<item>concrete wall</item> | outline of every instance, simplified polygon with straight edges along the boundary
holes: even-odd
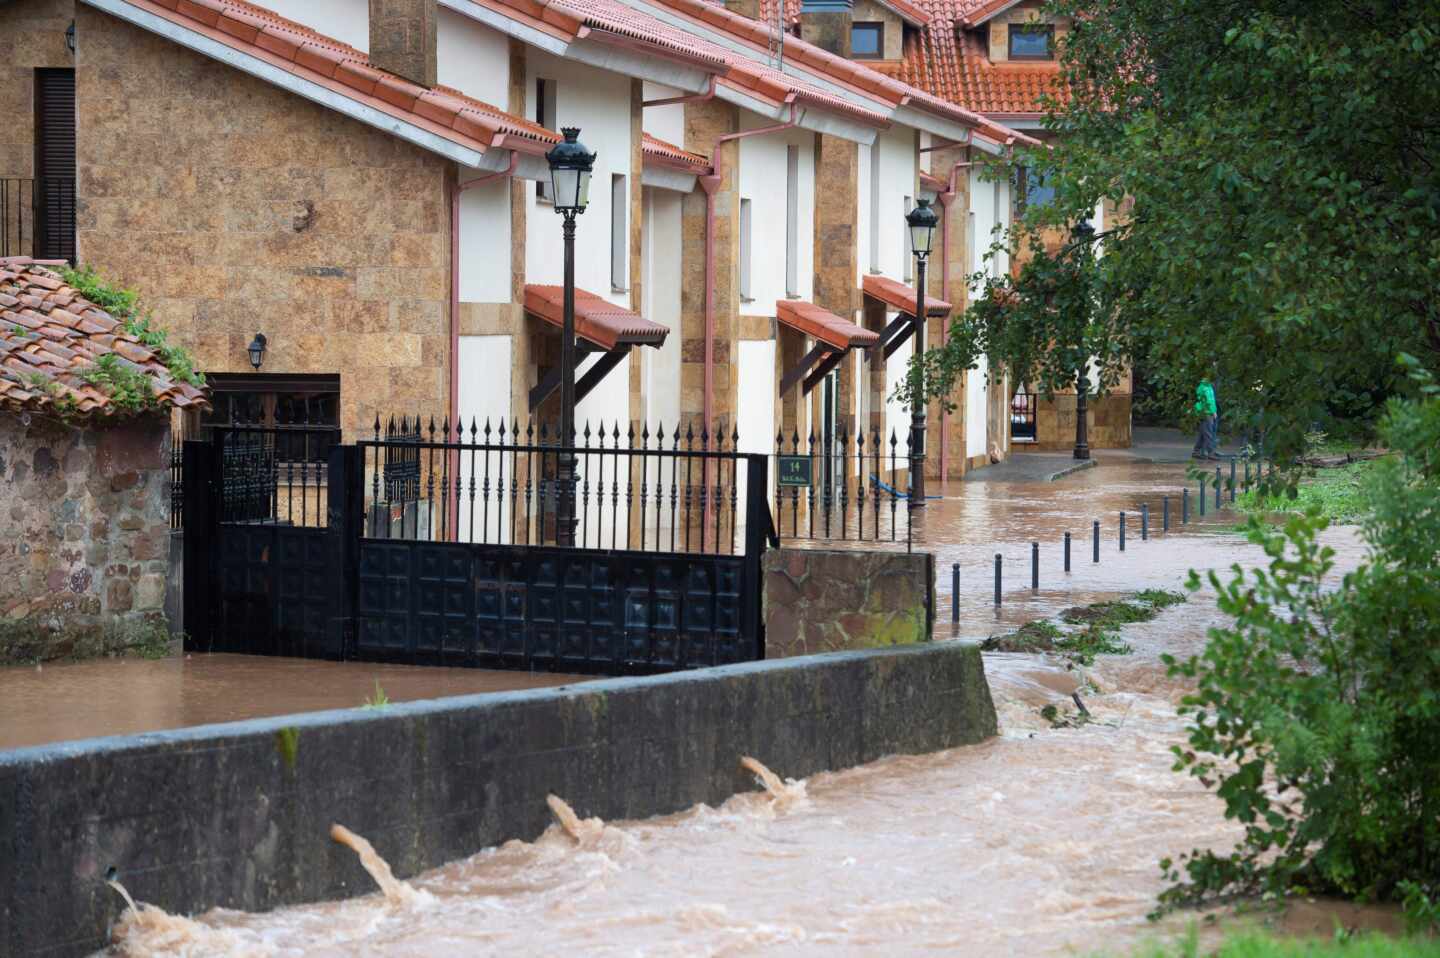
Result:
[[[755,755],[782,775],[799,777],[860,764],[891,754],[930,752],[979,741],[996,733],[995,715],[978,650],[955,643],[764,662],[640,679],[615,679],[562,688],[394,704],[381,711],[354,709],[25,749],[0,754],[0,954],[57,956],[82,955],[99,949],[122,904],[102,880],[111,865],[138,899],[189,914],[216,906],[251,910],[366,893],[374,888],[351,852],[329,841],[328,828],[337,821],[367,837],[403,878],[512,838],[531,839],[549,823],[545,794],[562,795],[581,815],[617,819],[669,813],[755,787],[737,765],[740,754]]]
[[[450,165],[432,154],[85,6],[75,11],[81,50],[77,69],[80,256],[118,283],[138,288],[157,320],[208,371],[251,372],[244,347],[258,330],[270,338],[264,372],[340,373],[342,422],[348,440],[382,414],[443,407],[446,395],[449,222],[445,187]]]
[[[784,548],[767,552],[763,560],[766,656],[773,658],[926,642],[930,636],[934,613],[934,556],[928,553],[906,553],[871,550],[831,550]]]
[[[169,550],[169,423],[159,415],[119,424],[77,428],[37,416],[5,412],[0,423],[0,663],[98,655],[126,642],[123,629],[163,622]]]

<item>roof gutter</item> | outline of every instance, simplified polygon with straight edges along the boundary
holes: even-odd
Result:
[[[714,363],[715,307],[714,303],[716,230],[715,195],[723,180],[723,156],[719,149],[728,142],[773,133],[786,131],[797,127],[802,115],[796,102],[796,94],[790,93],[784,101],[790,108],[790,118],[787,122],[750,130],[719,136],[711,150],[712,172],[698,178],[706,196],[705,255],[704,268],[705,286],[704,321],[705,342],[704,349],[703,427],[707,436],[712,432],[714,401]]]

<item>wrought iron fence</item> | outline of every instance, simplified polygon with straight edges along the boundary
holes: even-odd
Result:
[[[285,525],[322,528],[327,525],[328,469],[325,457],[340,438],[338,427],[302,424],[256,425],[241,424],[212,427],[212,441],[218,444],[221,464],[218,504],[220,522],[276,523]]]
[[[172,438],[170,465],[170,528],[174,530],[183,528],[184,481],[183,462],[183,440],[177,435]]]
[[[64,259],[74,263],[76,254],[75,240],[77,200],[75,179],[64,177],[43,177],[39,178],[0,178],[0,256],[30,256],[40,259]]]
[[[842,429],[828,436],[801,436],[794,430],[788,440],[781,431],[776,437],[773,479],[777,535],[782,539],[829,539],[881,542],[904,542],[908,549],[912,542],[909,502],[909,459],[892,429],[887,439],[878,428],[852,434]]]
[[[565,544],[580,548],[728,554],[743,553],[745,524],[753,519],[769,525],[770,517],[763,493],[747,502],[747,459],[756,458],[736,451],[737,435],[713,436],[693,429],[610,424],[583,424],[569,447],[561,447],[550,425],[473,419],[468,425],[406,417],[374,425],[374,437],[359,443],[366,485],[366,537],[431,541],[522,545]]]

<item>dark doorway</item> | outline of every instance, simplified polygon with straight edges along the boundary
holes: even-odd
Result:
[[[63,259],[74,263],[76,259],[76,146],[75,79],[74,69],[38,69],[35,74],[35,121],[36,139],[34,197],[35,219],[35,258],[40,259]]]

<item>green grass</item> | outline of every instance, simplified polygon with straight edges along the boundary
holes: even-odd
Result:
[[[1336,467],[1317,470],[1298,485],[1294,499],[1285,494],[1262,497],[1256,489],[1237,495],[1236,506],[1241,512],[1267,514],[1303,513],[1312,506],[1319,508],[1322,514],[1337,523],[1357,523],[1368,509],[1365,488],[1366,476],[1378,460],[1367,460]]]
[[[1216,949],[1198,945],[1193,935],[1169,945],[1154,945],[1131,952],[1134,958],[1198,958],[1203,955],[1218,958],[1440,958],[1440,940],[1424,938],[1395,939],[1377,935],[1361,935],[1333,941],[1317,940],[1284,939],[1257,933],[1246,933],[1228,937]]]
[[[1083,665],[1091,665],[1098,654],[1129,654],[1134,649],[1121,639],[1119,629],[1125,625],[1152,620],[1162,609],[1188,600],[1183,593],[1150,588],[1134,595],[1131,601],[1104,601],[1065,609],[1060,614],[1061,622],[1073,628],[1065,629],[1046,619],[1029,622],[1014,632],[987,638],[980,644],[981,650],[1028,653],[1057,652]]]

